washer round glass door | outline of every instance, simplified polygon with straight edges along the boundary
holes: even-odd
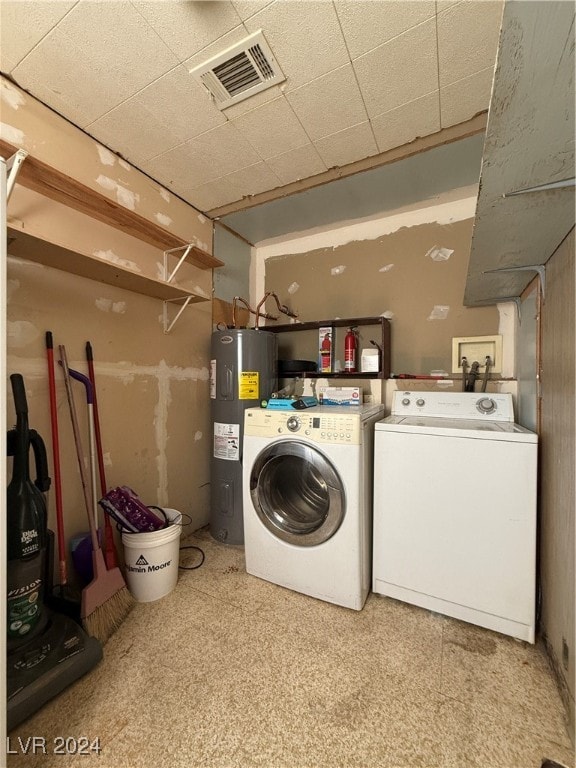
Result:
[[[343,485],[334,467],[328,459],[313,447],[296,440],[285,440],[270,446],[262,451],[255,460],[250,477],[250,492],[256,512],[266,528],[283,541],[302,546],[313,546],[328,540],[339,529],[345,513],[345,494]]]

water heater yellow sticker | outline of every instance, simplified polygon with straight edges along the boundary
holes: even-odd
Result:
[[[246,400],[259,399],[259,371],[245,372],[239,372],[239,400]]]

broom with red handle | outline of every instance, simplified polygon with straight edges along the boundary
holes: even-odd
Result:
[[[89,379],[92,385],[93,408],[94,418],[94,427],[99,473],[101,492],[101,496],[104,496],[108,490],[106,481],[103,454],[99,417],[96,392],[96,387],[92,347],[90,342],[86,342],[86,356],[88,364]],[[104,515],[104,545],[103,550],[105,562],[108,569],[114,568],[118,566],[118,557],[114,539],[113,528],[108,515]]]
[[[81,619],[87,632],[104,644],[119,626],[134,605],[134,600],[128,590],[119,568],[107,569],[99,542],[96,527],[97,505],[95,487],[94,425],[92,387],[89,378],[69,367],[64,346],[60,345],[60,363],[63,370],[75,441],[79,468],[83,489],[92,546],[93,580],[82,590],[81,603]],[[72,378],[80,381],[85,387],[88,413],[90,466],[91,484],[88,483],[83,458],[83,452],[72,387]]]

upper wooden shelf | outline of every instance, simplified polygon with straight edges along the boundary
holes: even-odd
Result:
[[[28,154],[19,171],[18,183],[25,187],[87,215],[164,251],[189,245],[184,239],[171,233],[147,219],[113,202],[109,198],[86,186]],[[209,269],[221,267],[224,263],[207,252],[193,245],[186,261],[201,269]],[[0,138],[0,153],[5,157],[11,157],[18,149]]]
[[[165,301],[185,300],[189,298],[189,303],[208,301],[210,297],[195,293],[165,281],[154,279],[99,258],[74,251],[14,228],[8,224],[8,238],[9,254],[69,272],[74,274]]]

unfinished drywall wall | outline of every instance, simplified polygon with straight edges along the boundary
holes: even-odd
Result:
[[[251,254],[251,248],[249,244],[223,227],[216,224],[214,232],[214,255],[226,264],[214,274],[214,297],[231,304],[235,296],[240,296],[249,301],[249,273]]]
[[[336,230],[263,246],[257,249],[256,257],[265,272],[265,288],[279,293],[281,299],[297,312],[301,321],[367,316],[385,316],[391,321],[391,368],[394,373],[427,374],[434,370],[452,371],[452,337],[494,334],[501,332],[501,312],[495,306],[472,309],[465,308],[462,303],[471,239],[475,198],[470,197],[408,210],[382,219],[341,227]],[[284,334],[280,341],[282,354],[316,360],[318,341],[308,334]],[[360,330],[360,347],[368,346],[375,329]],[[335,358],[343,361],[344,332],[337,344]]]
[[[90,340],[94,350],[101,424],[108,486],[128,484],[148,503],[175,507],[190,515],[193,530],[208,521],[210,432],[208,400],[208,356],[211,327],[211,302],[189,306],[169,335],[163,333],[163,302],[17,258],[8,257],[7,369],[9,373],[19,372],[24,376],[29,402],[31,425],[43,436],[48,450],[50,468],[54,467],[51,447],[45,331],[53,332],[55,346],[65,344],[70,366],[86,374],[85,343]],[[67,538],[86,528],[86,516],[67,401],[61,371],[56,372],[64,503]],[[123,255],[121,260],[144,264],[142,244],[136,241],[130,245],[114,230],[87,219],[83,238],[79,237],[82,215],[44,200],[35,202],[55,227],[78,236],[77,245],[90,252],[96,248]],[[81,385],[76,385],[76,404],[84,437],[84,465],[89,468],[85,396]],[[192,280],[209,296],[211,274],[190,267]],[[22,214],[21,202],[29,202],[29,193],[23,196],[13,195],[14,209]],[[50,495],[49,526],[55,526],[54,494]],[[8,386],[8,422],[13,423],[12,395]],[[149,259],[148,268],[155,271],[159,253]]]
[[[187,514],[192,531],[209,520],[209,460],[211,443],[209,405],[209,350],[212,325],[212,271],[185,263],[178,274],[177,286],[193,291],[200,302],[189,305],[168,335],[164,333],[163,302],[158,298],[122,289],[27,259],[25,250],[18,244],[18,257],[11,255],[9,244],[7,272],[7,373],[21,373],[25,380],[31,426],[41,434],[47,447],[51,475],[53,471],[45,333],[51,330],[58,360],[58,345],[65,345],[70,366],[86,374],[85,344],[89,340],[93,346],[107,485],[129,484],[147,503],[173,507]],[[100,187],[114,205],[137,210],[140,215],[211,253],[213,223],[26,95],[2,81],[2,137],[21,146],[67,177]],[[6,216],[17,246],[21,232],[47,244],[59,246],[77,254],[78,264],[87,258],[95,258],[114,268],[162,282],[164,274],[163,250],[17,183]],[[55,368],[66,537],[87,529],[86,512],[62,372]],[[82,386],[74,383],[77,408],[83,440],[83,464],[89,469],[86,399]],[[10,427],[15,422],[10,381],[7,385],[7,416]],[[49,527],[55,529],[55,494],[49,494]],[[125,178],[133,195],[116,195]],[[99,174],[114,180],[114,184],[98,184]],[[168,305],[168,315],[173,318],[179,305]]]
[[[575,667],[576,645],[575,616],[575,433],[575,274],[574,229],[546,265],[546,294],[542,309],[542,363],[541,380],[542,406],[540,445],[540,567],[542,615],[541,626],[553,664],[561,682],[561,688],[570,718],[570,733],[574,736],[575,720]]]

